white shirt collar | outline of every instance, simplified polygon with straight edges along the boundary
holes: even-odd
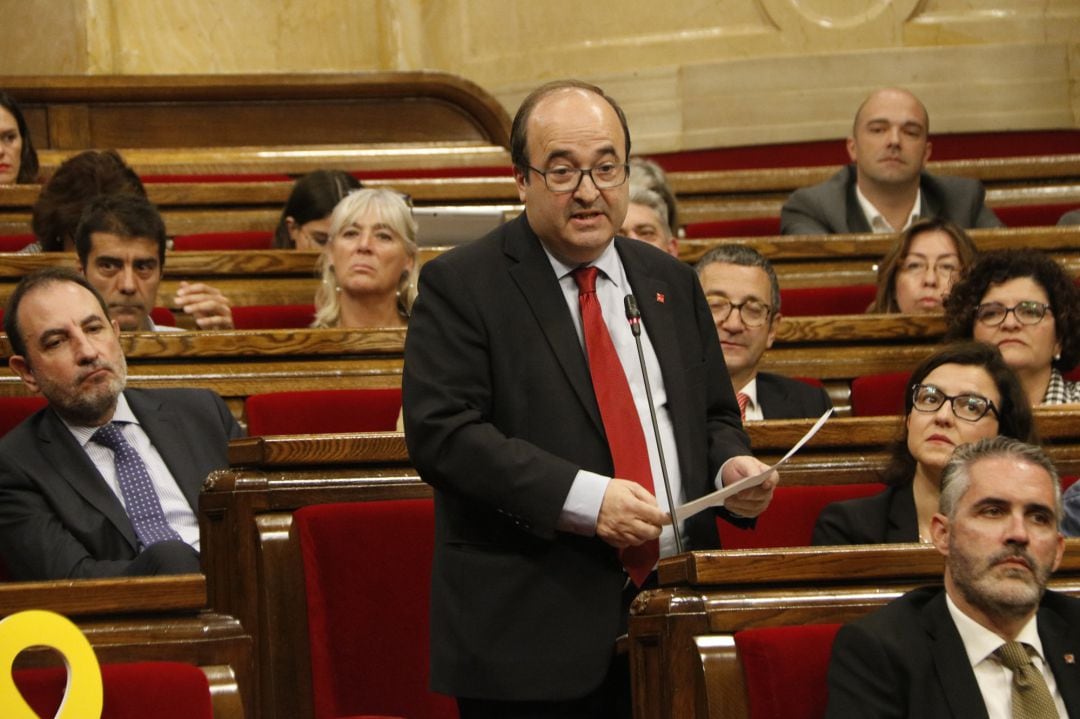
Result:
[[[903,227],[899,228],[893,228],[879,211],[862,192],[856,182],[855,188],[856,196],[860,206],[871,228],[873,233],[890,233],[903,231],[921,216],[921,188],[917,189],[916,198],[909,216]]]
[[[611,241],[596,260],[585,265],[570,265],[563,262],[554,256],[541,241],[541,245],[552,266],[557,278],[561,279],[581,266],[596,266],[601,273],[621,289],[624,278],[622,267],[614,241]]]
[[[1002,638],[967,615],[954,603],[951,597],[946,594],[946,601],[949,612],[963,641],[964,647],[972,667],[989,658],[992,653],[1006,642]],[[1037,615],[1033,615],[1018,634],[1015,640],[1033,647],[1040,659],[1044,656],[1041,642],[1037,628]]]

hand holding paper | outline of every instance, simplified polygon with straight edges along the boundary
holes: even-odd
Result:
[[[723,506],[726,499],[746,489],[759,485],[769,477],[772,471],[779,469],[792,456],[811,438],[816,434],[833,412],[831,407],[817,421],[811,428],[792,448],[779,462],[763,471],[738,481],[721,489],[678,507],[674,513],[675,521],[682,521],[709,507]]]

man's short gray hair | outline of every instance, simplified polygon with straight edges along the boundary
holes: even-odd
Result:
[[[769,279],[772,310],[774,315],[780,311],[781,301],[779,283],[774,268],[768,260],[756,250],[751,247],[744,245],[730,243],[717,246],[707,252],[697,263],[695,267],[699,277],[707,266],[714,263],[723,263],[747,267],[758,267],[764,270]]]
[[[659,194],[643,184],[630,181],[629,202],[648,207],[655,212],[660,222],[662,230],[667,238],[671,237],[669,222],[668,209],[664,200]]]
[[[1060,523],[1063,513],[1059,473],[1053,463],[1040,447],[1011,438],[1002,435],[959,446],[954,452],[942,473],[939,511],[951,520],[955,518],[955,513],[960,500],[969,489],[972,477],[970,471],[971,466],[981,460],[993,458],[1011,458],[1025,461],[1043,468],[1051,478],[1055,500],[1054,504],[1055,520]]]

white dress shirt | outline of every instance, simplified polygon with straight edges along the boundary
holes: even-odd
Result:
[[[655,494],[660,508],[665,511],[669,509],[660,462],[634,336],[625,315],[624,297],[632,291],[613,241],[592,265],[599,269],[596,284],[596,291],[607,328],[628,380],[648,450]],[[574,480],[557,526],[562,530],[590,536],[595,534],[597,520],[604,493],[611,478],[581,469]],[[666,392],[658,361],[646,329],[642,323],[641,340],[672,492],[676,505],[684,503],[674,430],[667,406]],[[564,264],[544,248],[559,281],[584,352],[584,337],[581,319],[578,286],[571,273],[578,267]],[[666,556],[675,554],[674,531],[667,525],[660,536],[660,555]]]
[[[185,542],[198,551],[200,547],[200,536],[197,518],[177,482],[131,410],[125,396],[120,393],[112,420],[121,422],[123,436],[134,449],[145,464],[159,498],[167,522]],[[70,424],[64,419],[65,424],[93,463],[126,510],[126,505],[117,479],[113,451],[90,439],[98,428]]]
[[[989,714],[989,719],[1012,719],[1011,697],[1012,672],[993,656],[993,652],[1005,643],[1002,638],[969,617],[946,594],[946,601],[949,612],[959,632]],[[1034,648],[1035,653],[1031,660],[1043,675],[1051,695],[1054,699],[1059,716],[1068,719],[1068,714],[1057,686],[1052,672],[1043,659],[1044,654],[1037,628],[1037,617],[1033,616],[1016,637],[1016,641],[1026,644]]]
[[[916,198],[909,216],[903,226],[899,228],[893,228],[878,209],[868,200],[856,183],[855,190],[858,202],[870,226],[873,233],[893,233],[905,230],[916,220],[921,217],[921,187],[917,192]]]

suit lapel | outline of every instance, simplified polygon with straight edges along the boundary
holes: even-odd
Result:
[[[529,226],[524,212],[508,228],[504,251],[513,262],[508,272],[520,289],[553,353],[586,412],[602,436],[604,431],[586,360],[569,314],[569,310],[557,278],[538,238]]]
[[[1050,665],[1058,688],[1070,716],[1080,716],[1080,663],[1080,627],[1072,626],[1057,612],[1043,605],[1038,614],[1038,629],[1046,660]],[[1072,657],[1072,662],[1068,661],[1066,657]]]
[[[137,550],[138,542],[133,528],[121,501],[110,488],[84,450],[52,409],[48,409],[38,430],[38,438],[41,443],[41,454],[52,466],[57,476],[68,483],[86,502],[108,519],[131,546],[133,551]]]
[[[944,697],[953,717],[965,719],[986,719],[988,715],[983,698],[959,633],[947,610],[945,590],[941,590],[922,610],[923,625],[930,638],[932,649],[931,653],[939,683],[940,695]]]
[[[198,504],[198,496],[205,478],[194,478],[184,472],[190,472],[192,451],[184,443],[173,411],[151,396],[137,391],[130,390],[125,392],[131,410],[139,420],[140,426],[147,435],[177,483],[192,509],[197,512]]]
[[[847,173],[846,192],[847,196],[846,207],[846,218],[849,232],[856,233],[871,233],[871,228],[859,202],[856,192],[857,174],[854,164],[850,164],[845,169]]]

